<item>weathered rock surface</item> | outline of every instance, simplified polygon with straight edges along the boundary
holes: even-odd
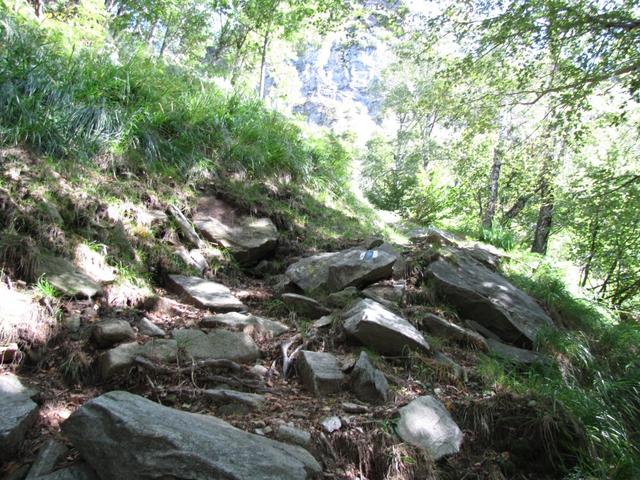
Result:
[[[102,295],[103,291],[101,286],[87,275],[78,270],[69,260],[60,257],[50,256],[44,256],[41,260],[37,274],[39,276],[44,275],[47,280],[57,289],[65,295],[71,297],[86,298],[91,298],[98,295]]]
[[[373,300],[389,308],[396,308],[403,302],[405,293],[405,285],[404,281],[396,281],[390,284],[382,283],[372,285],[366,288],[362,292],[363,296]]]
[[[321,474],[321,467],[313,457],[304,449],[247,433],[215,417],[184,412],[163,406],[128,392],[113,391],[91,400],[76,411],[63,425],[64,432],[86,461],[105,479],[149,480],[163,478],[177,478],[196,480],[220,479],[295,480],[318,478]]]
[[[32,389],[26,387],[17,375],[9,374],[0,375],[0,461],[10,461],[21,446],[27,431],[33,424],[37,415],[37,404],[30,399],[37,393]]]
[[[94,470],[84,463],[81,463],[67,468],[61,469],[45,475],[37,477],[37,480],[100,480],[94,471]]]
[[[253,265],[274,252],[277,246],[278,234],[276,227],[270,219],[238,215],[236,211],[222,201],[212,197],[204,197],[199,200],[194,218],[194,223],[204,238],[222,245],[229,250],[239,263],[246,265]]]
[[[487,345],[483,336],[478,333],[455,324],[433,314],[427,313],[420,317],[417,321],[421,330],[429,332],[430,334],[452,340],[456,342],[474,346],[482,350],[487,350]]]
[[[331,416],[325,418],[321,421],[321,425],[323,429],[326,433],[332,433],[338,430],[342,427],[342,422],[339,416]]]
[[[458,453],[463,439],[463,434],[443,404],[432,396],[423,396],[417,398],[407,405],[399,410],[400,416],[397,426],[397,432],[403,441],[426,450],[435,461],[446,455]]]
[[[136,356],[140,356],[149,360],[160,363],[169,363],[176,362],[178,354],[178,348],[175,340],[154,339],[142,345],[135,342],[126,343],[118,346],[103,353],[98,359],[98,364],[99,370],[103,379],[107,379],[115,374],[125,370],[133,365]]]
[[[324,328],[332,325],[334,321],[334,319],[333,315],[326,315],[316,320],[313,324],[314,328]]]
[[[477,322],[495,333],[506,342],[529,345],[539,330],[553,325],[552,320],[532,298],[514,286],[503,277],[466,256],[457,256],[454,263],[449,260],[437,260],[428,266],[427,273],[434,281],[437,291],[454,305],[460,314]]]
[[[247,307],[238,299],[234,296],[228,288],[224,285],[197,277],[190,277],[179,275],[169,275],[169,281],[171,286],[179,293],[185,296],[189,302],[199,307],[210,309],[217,312],[242,311],[246,311]]]
[[[504,344],[505,343],[488,338],[486,342],[490,351],[495,354],[505,359],[514,363],[526,364],[530,364],[543,361],[543,357],[539,354],[533,351],[520,348]]]
[[[225,313],[204,318],[201,323],[201,326],[208,328],[223,327],[234,330],[240,330],[251,335],[256,334],[262,337],[276,337],[288,331],[289,327],[280,322],[250,314],[244,314],[236,312]]]
[[[299,315],[311,319],[317,319],[332,312],[316,300],[302,295],[291,293],[286,293],[280,296],[284,303]]]
[[[307,293],[323,292],[327,294],[340,291],[351,286],[362,287],[391,276],[397,257],[382,250],[367,250],[355,248],[338,252],[325,253],[305,258],[293,264],[287,269],[286,274],[290,280]]]
[[[163,329],[158,326],[146,317],[142,317],[137,324],[139,332],[143,335],[154,337],[163,337],[167,334]]]
[[[250,336],[243,332],[234,332],[226,330],[218,330],[212,331],[208,334],[200,330],[192,329],[182,329],[173,331],[173,336],[177,343],[180,355],[188,359],[200,360],[217,359],[226,359],[238,362],[251,362],[258,358],[260,354],[258,347]]]
[[[110,319],[97,322],[92,329],[92,338],[98,347],[103,348],[107,348],[119,343],[135,339],[135,333],[128,321],[117,319]]]
[[[242,392],[234,390],[217,388],[218,389],[207,389],[202,392],[210,399],[217,403],[236,403],[241,404],[247,407],[251,410],[259,410],[264,404],[266,398],[262,395],[252,393]]]
[[[51,439],[44,443],[38,452],[38,455],[35,461],[31,467],[25,480],[33,480],[47,474],[51,473],[54,469],[56,465],[64,456],[68,451],[67,447],[57,440]]]
[[[299,352],[296,363],[299,374],[305,387],[319,397],[338,392],[342,387],[345,378],[335,356],[329,353],[303,350]]]
[[[406,320],[390,311],[380,304],[369,299],[357,301],[345,314],[344,328],[347,334],[382,353],[391,354],[401,354],[407,348],[430,352],[431,348],[424,337],[417,329]]]
[[[381,371],[374,368],[369,359],[367,353],[363,351],[360,355],[351,374],[351,387],[359,400],[370,403],[382,403],[386,402],[389,396],[389,392],[388,383],[384,375]]]
[[[343,308],[354,302],[356,300],[361,297],[360,291],[355,287],[347,287],[346,289],[336,292],[332,293],[327,296],[326,301],[327,305],[333,308]]]

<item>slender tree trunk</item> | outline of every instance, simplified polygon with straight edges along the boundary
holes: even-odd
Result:
[[[149,48],[151,48],[153,43],[153,37],[158,23],[158,19],[155,19],[151,26],[146,38],[146,43]]]
[[[34,9],[35,14],[37,18],[42,18],[44,11],[44,0],[32,0],[32,5]]]
[[[490,177],[490,189],[489,196],[482,221],[482,228],[486,230],[490,230],[493,224],[493,220],[497,205],[499,185],[500,174],[503,156],[503,149],[504,137],[503,130],[501,129],[498,140],[493,153],[493,162]]]
[[[546,254],[550,234],[553,220],[554,206],[554,196],[550,185],[545,184],[543,190],[543,197],[541,206],[539,212],[531,251],[535,253]]]
[[[169,28],[167,27],[165,31],[163,39],[160,50],[158,56],[159,59],[163,57],[164,52],[168,44],[169,36]]]
[[[259,98],[264,100],[265,96],[266,70],[266,60],[270,31],[269,27],[265,32],[264,37],[262,48],[261,59],[260,73],[259,92]]]
[[[581,287],[585,287],[588,281],[590,273],[592,263],[595,256],[596,246],[599,232],[600,228],[600,208],[596,212],[595,217],[591,220],[589,228],[590,228],[590,242],[589,253],[584,266],[582,270],[581,278],[579,284]]]

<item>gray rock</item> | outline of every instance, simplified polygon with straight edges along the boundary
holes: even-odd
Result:
[[[193,480],[205,480],[218,478],[264,480],[268,479],[293,480],[317,478],[321,476],[321,467],[306,450],[242,431],[215,417],[185,412],[166,407],[127,392],[114,391],[93,399],[74,412],[63,425],[63,431],[87,462],[105,479],[147,480],[162,478],[187,478]]]
[[[92,338],[98,347],[103,348],[107,348],[119,343],[135,339],[135,333],[130,324],[126,320],[110,319],[96,323],[92,329]]]
[[[9,364],[13,362],[19,363],[23,355],[17,343],[7,343],[9,344],[0,345],[0,364]]]
[[[355,403],[351,402],[343,402],[341,405],[343,409],[346,413],[359,414],[366,413],[369,411],[369,407]]]
[[[289,267],[286,272],[287,277],[299,287],[309,294],[320,292],[328,294],[340,291],[351,286],[362,287],[391,276],[397,258],[393,255],[381,250],[367,250],[357,248],[337,252],[325,253],[302,259]]]
[[[495,333],[501,338],[509,343],[531,344],[540,328],[553,326],[552,320],[532,298],[514,286],[503,277],[466,256],[457,256],[454,263],[450,260],[438,260],[430,264],[427,269],[427,275],[434,280],[436,291],[453,304],[461,315],[474,320]]]
[[[486,342],[490,351],[500,357],[514,363],[526,364],[530,364],[543,361],[543,357],[539,354],[530,350],[523,349],[505,344],[499,341],[492,339],[487,339]]]
[[[340,368],[336,357],[329,353],[301,350],[297,358],[297,369],[305,387],[319,397],[338,392],[342,387],[345,378]]]
[[[486,338],[491,338],[495,340],[500,341],[500,337],[485,327],[476,322],[472,320],[465,320],[465,325],[471,329],[477,332]]]
[[[334,321],[334,317],[331,315],[325,315],[314,322],[313,325],[316,328],[324,328],[332,325]]]
[[[262,395],[244,392],[228,389],[216,389],[207,389],[202,392],[210,399],[217,403],[238,403],[248,407],[249,410],[259,410],[264,404],[266,398]]]
[[[260,378],[264,378],[269,372],[269,368],[266,367],[262,365],[254,365],[249,369],[249,373],[255,377]]]
[[[395,256],[396,260],[393,266],[393,278],[397,279],[401,279],[407,277],[406,270],[406,261],[396,247],[392,244],[387,242],[384,242],[376,248],[389,254]]]
[[[249,334],[256,334],[262,337],[276,337],[288,331],[288,327],[282,323],[250,314],[244,314],[236,312],[229,312],[231,313],[222,314],[206,317],[201,321],[201,326],[208,328],[225,327],[234,330],[241,330]]]
[[[80,271],[68,260],[60,257],[50,256],[43,256],[39,265],[37,275],[39,276],[44,275],[47,280],[57,289],[65,295],[70,297],[85,298],[90,298],[103,294],[102,287],[88,276]]]
[[[463,434],[443,404],[432,396],[423,396],[415,399],[407,405],[399,410],[400,416],[396,431],[402,440],[427,451],[433,459],[437,460],[446,455],[458,453],[463,439]]]
[[[287,443],[300,446],[304,448],[308,448],[311,444],[311,435],[309,432],[287,425],[282,425],[276,429],[274,433],[277,440]]]
[[[43,445],[38,452],[38,456],[29,471],[26,480],[33,480],[47,474],[51,473],[59,462],[68,451],[67,447],[57,440],[49,439]]]
[[[208,334],[200,330],[190,329],[182,329],[173,331],[173,336],[177,343],[180,355],[186,359],[202,360],[215,359],[226,359],[238,362],[251,362],[257,359],[260,354],[258,347],[250,336],[243,332],[233,332],[226,330],[218,330],[212,331]]]
[[[10,461],[20,448],[26,433],[36,420],[38,406],[30,399],[37,393],[32,389],[26,387],[17,375],[9,374],[0,375],[0,461]]]
[[[163,329],[158,326],[146,317],[142,317],[138,322],[138,326],[139,332],[143,335],[154,337],[163,337],[167,334]]]
[[[396,281],[391,284],[385,284],[381,283],[372,285],[362,291],[362,295],[367,298],[371,299],[389,308],[396,308],[403,303],[405,292],[405,281]]]
[[[247,307],[231,293],[229,289],[223,285],[197,277],[190,277],[179,275],[169,275],[169,281],[171,286],[179,293],[186,296],[187,300],[201,308],[206,308],[218,312],[241,311],[246,311]]]
[[[99,479],[95,472],[87,465],[83,463],[80,463],[67,468],[61,469],[43,476],[37,477],[37,480],[99,480]]]
[[[141,345],[136,342],[125,343],[118,346],[103,353],[98,359],[98,367],[103,379],[107,379],[118,373],[123,371],[133,366],[135,357],[139,356],[158,363],[171,363],[176,362],[178,354],[177,342],[174,340],[155,339]]]
[[[231,207],[218,199],[211,197],[204,197],[199,200],[194,219],[194,223],[204,238],[222,245],[227,248],[238,262],[243,265],[253,265],[274,252],[277,246],[278,234],[276,227],[269,218],[258,218],[240,215]]]
[[[280,296],[284,303],[292,310],[296,312],[300,316],[312,319],[317,319],[332,312],[314,299],[302,295],[291,293],[286,293]]]
[[[360,291],[355,287],[347,287],[347,288],[338,292],[335,292],[328,295],[326,301],[329,306],[333,308],[343,308],[347,306],[360,297]]]
[[[448,321],[430,313],[426,313],[417,321],[421,329],[428,332],[433,335],[445,338],[468,345],[472,345],[482,350],[487,350],[487,345],[484,337],[476,332],[465,328]]]
[[[332,433],[338,430],[342,427],[341,419],[337,416],[332,416],[324,418],[321,422],[322,429],[327,433]]]
[[[365,299],[354,304],[344,315],[345,319],[344,328],[347,334],[355,338],[364,344],[369,346],[384,354],[401,354],[408,348],[429,352],[431,348],[421,333],[405,319],[395,314],[373,300]]]
[[[411,242],[424,242],[441,246],[457,246],[460,241],[461,240],[454,235],[434,227],[429,227],[425,228],[420,228],[410,231],[408,235]]]
[[[461,250],[470,256],[475,260],[483,264],[492,270],[496,270],[498,267],[503,256],[495,247],[488,245],[482,245],[477,243],[470,247],[461,247]]]
[[[388,400],[389,394],[388,383],[384,375],[381,371],[374,368],[369,359],[367,353],[363,351],[360,355],[351,374],[351,387],[359,400],[370,403],[383,403]]]
[[[74,250],[74,265],[80,272],[86,275],[95,282],[99,284],[106,284],[114,282],[117,278],[117,270],[107,262],[105,254],[91,249],[87,244],[79,243]]]

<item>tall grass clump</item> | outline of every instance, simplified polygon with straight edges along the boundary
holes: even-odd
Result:
[[[345,184],[350,156],[334,137],[307,140],[298,126],[282,115],[266,108],[262,102],[236,94],[223,94],[214,84],[175,64],[169,64],[149,57],[144,48],[132,49],[78,47],[70,48],[62,35],[11,12],[0,1],[0,41],[3,47],[0,53],[0,143],[4,145],[24,144],[41,153],[56,157],[96,163],[115,172],[122,168],[149,173],[159,172],[185,179],[204,166],[212,174],[240,174],[244,179],[261,181],[282,178],[316,182],[332,188]]]
[[[566,288],[559,271],[543,261],[532,271],[522,263],[512,262],[505,272],[512,282],[542,301],[560,327],[541,331],[536,340],[536,348],[556,360],[551,364],[534,367],[523,373],[508,366],[484,369],[485,376],[506,388],[520,393],[525,392],[545,398],[554,408],[558,408],[578,426],[582,437],[565,447],[575,455],[567,478],[599,478],[624,479],[640,478],[640,324],[619,320],[614,313],[572,295]]]

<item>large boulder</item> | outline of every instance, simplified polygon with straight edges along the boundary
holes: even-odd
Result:
[[[538,362],[543,362],[544,358],[539,354],[533,351],[520,348],[505,344],[499,341],[489,338],[486,341],[490,352],[510,362],[518,364],[532,364]]]
[[[380,280],[391,277],[393,270],[393,266],[399,257],[395,255],[379,249],[367,250],[355,248],[337,252],[325,253],[305,258],[291,265],[286,272],[286,276],[301,289],[308,293],[323,293],[327,294],[340,291],[350,286],[363,287]]]
[[[404,441],[427,451],[433,459],[437,460],[446,455],[457,453],[460,448],[463,438],[462,432],[442,403],[431,396],[423,396],[415,399],[399,411],[400,415],[397,425],[397,433]]]
[[[388,310],[382,305],[370,299],[366,299],[356,302],[345,314],[344,329],[348,335],[355,338],[365,345],[369,346],[381,353],[388,354],[402,354],[407,348],[429,352],[431,348],[421,333],[405,319]]]
[[[200,278],[180,275],[169,275],[169,284],[174,290],[185,297],[187,301],[201,308],[206,308],[218,312],[241,311],[246,311],[247,307],[231,293],[230,289],[223,285],[218,283]]]
[[[430,313],[426,313],[416,320],[421,330],[426,331],[432,335],[445,338],[460,343],[474,346],[479,349],[483,350],[487,350],[487,345],[483,336],[476,332],[463,327]]]
[[[64,432],[86,461],[97,471],[101,479],[153,480],[163,478],[199,480],[219,479],[288,480],[301,480],[321,477],[321,467],[306,450],[242,431],[215,417],[185,412],[166,407],[128,392],[113,391],[89,401],[75,412],[63,425]]]
[[[92,338],[98,347],[103,348],[107,348],[121,342],[130,341],[135,339],[135,333],[129,322],[119,319],[107,319],[94,324],[92,331]]]
[[[329,309],[325,307],[316,300],[312,298],[293,293],[286,293],[281,295],[282,300],[288,307],[299,315],[311,319],[317,319],[331,313]]]
[[[192,329],[182,329],[173,331],[173,336],[177,343],[180,355],[187,360],[192,360],[226,359],[238,362],[251,362],[259,357],[260,352],[257,346],[251,337],[247,334],[243,332],[234,332],[222,329],[212,331],[208,334],[200,330]]]
[[[222,245],[227,248],[239,263],[245,265],[253,265],[274,252],[277,246],[278,234],[276,227],[269,218],[262,218],[240,215],[231,207],[220,200],[213,197],[204,197],[199,200],[194,217],[194,223],[204,238]]]
[[[527,345],[531,344],[540,328],[553,326],[552,320],[532,298],[514,286],[502,276],[465,255],[460,255],[447,259],[440,259],[430,264],[427,269],[427,274],[433,281],[437,292],[453,304],[461,315],[477,322],[496,334],[506,342]]]
[[[34,424],[37,414],[37,404],[31,399],[37,392],[25,386],[17,376],[12,374],[0,375],[0,461],[11,461],[20,448],[28,429]]]

